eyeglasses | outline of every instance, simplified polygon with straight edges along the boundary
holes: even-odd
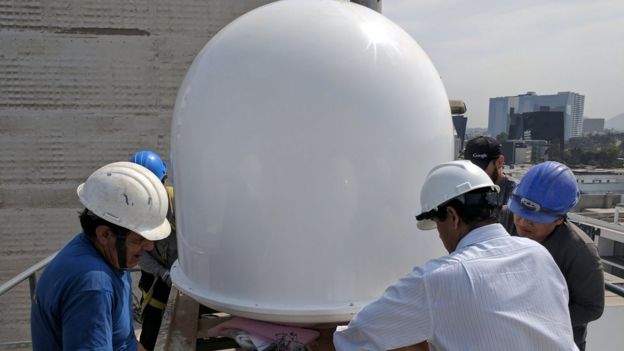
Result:
[[[512,194],[512,199],[518,203],[525,209],[532,212],[540,212],[560,216],[564,215],[556,211],[543,207],[538,203],[524,197],[514,194]]]
[[[415,216],[416,220],[419,221],[431,219],[432,220],[434,219],[438,212],[438,207],[435,208],[429,211]]]
[[[493,208],[501,206],[498,192],[490,191],[485,192],[473,193],[466,193],[451,199],[437,206],[428,212],[422,213],[416,216],[416,220],[420,221],[428,219],[434,220],[439,217],[440,209],[453,200],[457,200],[464,205],[469,206],[477,206],[485,208]]]

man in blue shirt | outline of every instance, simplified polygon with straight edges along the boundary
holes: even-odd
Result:
[[[168,203],[167,193],[159,179],[146,168],[129,162],[117,162],[105,166],[95,171],[77,190],[79,198],[85,209],[79,216],[83,231],[68,243],[49,264],[42,274],[36,288],[31,311],[31,330],[34,350],[142,350],[135,337],[132,325],[131,280],[127,268],[135,266],[144,252],[153,249],[152,241],[163,239],[170,234],[170,226],[166,218]]]

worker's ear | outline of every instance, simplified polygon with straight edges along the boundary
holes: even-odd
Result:
[[[111,231],[109,227],[105,225],[100,225],[95,228],[95,233],[96,241],[101,244],[103,245],[105,244],[112,239],[112,235]]]
[[[450,219],[452,224],[455,229],[459,228],[460,222],[460,218],[457,212],[453,207],[449,206],[447,206],[447,215],[449,219]]]
[[[503,167],[505,163],[505,159],[503,154],[499,155],[495,162],[495,165],[497,169],[499,169]]]

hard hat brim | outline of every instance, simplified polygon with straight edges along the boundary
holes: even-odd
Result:
[[[137,232],[141,236],[148,240],[153,241],[161,240],[166,238],[170,235],[171,231],[171,227],[169,222],[166,218],[163,223],[154,229]]]
[[[521,217],[533,222],[540,224],[547,224],[555,222],[555,221],[563,216],[541,212],[533,211],[526,209],[520,204],[516,201],[510,198],[507,205],[509,209],[513,214]]]
[[[437,228],[437,225],[435,221],[431,219],[425,219],[423,220],[417,221],[417,228],[421,230],[432,230]]]

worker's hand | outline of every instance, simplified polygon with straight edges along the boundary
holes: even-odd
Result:
[[[162,281],[163,281],[170,287],[172,286],[172,282],[170,274],[170,271],[166,269],[164,269],[159,272],[159,275]]]
[[[137,346],[138,344],[137,351],[147,351],[149,350],[145,349],[141,343],[137,341]]]
[[[333,342],[333,335],[335,331],[335,328],[324,328],[322,329],[317,329],[320,333],[319,338],[307,345],[309,350],[316,351],[316,350],[321,351],[334,351],[335,349]]]

